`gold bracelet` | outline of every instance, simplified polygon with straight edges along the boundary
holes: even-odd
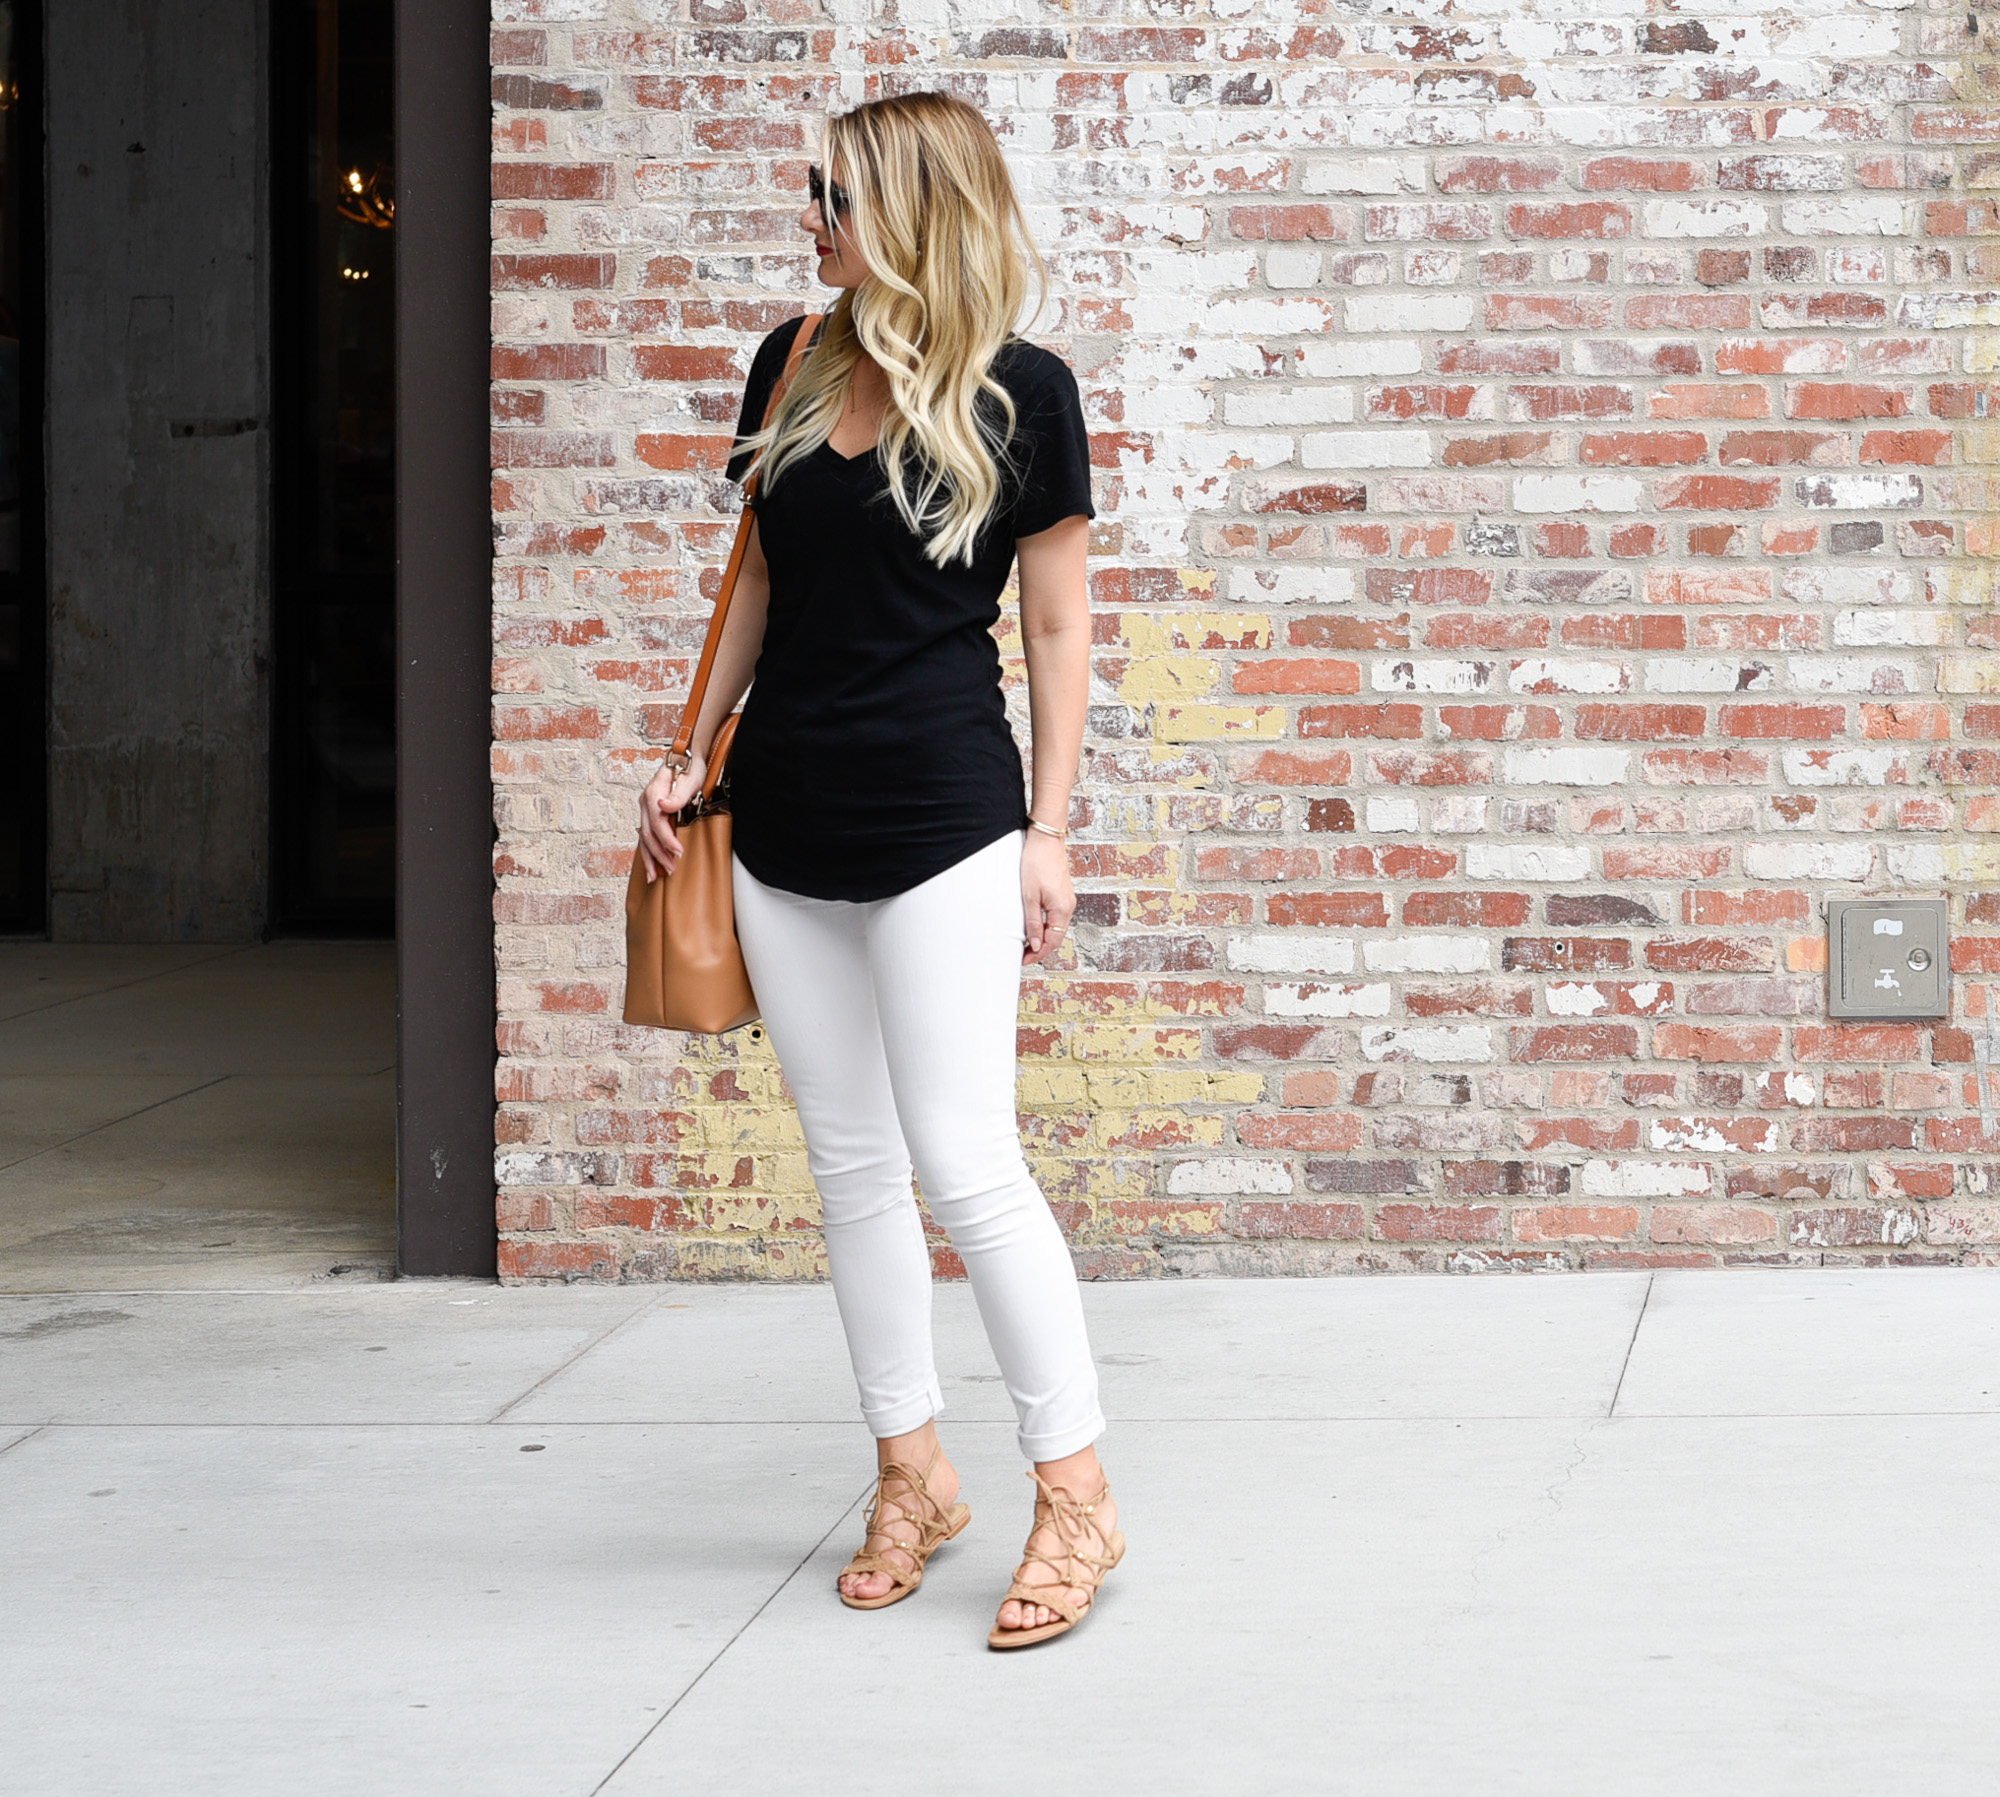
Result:
[[[1066,841],[1067,828],[1058,828],[1031,817],[1029,817],[1029,827],[1059,841]]]

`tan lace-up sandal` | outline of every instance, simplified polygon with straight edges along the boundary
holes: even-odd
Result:
[[[920,1588],[928,1560],[941,1544],[959,1534],[970,1521],[970,1510],[963,1502],[942,1507],[929,1492],[927,1478],[941,1451],[938,1447],[922,1470],[897,1462],[886,1463],[879,1469],[877,1489],[867,1511],[864,1544],[838,1576],[835,1586],[843,1604],[858,1610],[876,1610],[897,1603]],[[839,1581],[851,1574],[879,1573],[886,1574],[893,1582],[890,1590],[877,1598],[855,1598],[840,1589]],[[917,1538],[909,1541],[892,1532],[899,1524],[913,1528]],[[893,1481],[902,1487],[893,1496],[885,1488]],[[890,1555],[901,1556],[907,1564],[900,1563]],[[878,1548],[871,1545],[879,1539],[885,1544]]]
[[[989,1649],[1004,1650],[1031,1646],[1073,1629],[1094,1607],[1094,1598],[1106,1575],[1121,1562],[1126,1545],[1123,1533],[1113,1530],[1107,1538],[1095,1519],[1095,1511],[1109,1494],[1108,1483],[1086,1503],[1063,1487],[1051,1487],[1032,1469],[1029,1475],[1038,1488],[1034,1523],[1024,1555],[1024,1566],[1040,1563],[1057,1575],[1051,1584],[1027,1584],[1017,1577],[1003,1599],[1035,1604],[1056,1612],[1058,1620],[1032,1628],[1008,1630],[995,1625],[988,1638]],[[1036,1549],[1035,1540],[1045,1531],[1054,1536],[1057,1547],[1047,1552]],[[1080,1606],[1064,1595],[1064,1587],[1090,1594]]]

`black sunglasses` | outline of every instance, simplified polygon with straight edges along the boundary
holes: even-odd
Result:
[[[807,183],[809,198],[826,209],[830,194],[832,219],[837,222],[847,217],[851,211],[851,198],[845,189],[837,183],[828,184],[819,165],[808,166]]]

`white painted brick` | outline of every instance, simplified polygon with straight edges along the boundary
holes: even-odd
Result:
[[[1229,424],[1247,427],[1344,423],[1352,421],[1355,406],[1353,389],[1344,387],[1289,387],[1227,394],[1224,399],[1224,417]]]
[[[1714,1178],[1706,1165],[1669,1162],[1586,1160],[1582,1175],[1582,1190],[1586,1196],[1614,1198],[1651,1198],[1695,1196],[1711,1191]]]
[[[1472,325],[1476,302],[1471,295],[1438,293],[1434,294],[1391,294],[1358,296],[1345,300],[1345,326],[1350,331],[1464,331]]]
[[[1907,777],[1906,752],[1896,748],[1870,747],[1862,748],[1789,748],[1781,757],[1787,782],[1799,786],[1879,786],[1904,783]]]
[[[1627,749],[1577,746],[1510,747],[1505,754],[1505,778],[1512,785],[1536,785],[1557,784],[1609,787],[1623,783],[1628,774],[1632,755]]]
[[[1363,944],[1364,961],[1369,972],[1450,974],[1485,971],[1491,967],[1491,944],[1484,938],[1469,935],[1405,936],[1369,941]]]
[[[1385,195],[1425,193],[1427,187],[1426,166],[1422,157],[1366,157],[1307,161],[1301,173],[1300,188],[1305,194]]]
[[[1591,872],[1588,850],[1564,844],[1528,845],[1474,844],[1467,847],[1467,872],[1470,878],[1532,882],[1573,881],[1587,879]]]
[[[1949,641],[1948,618],[1936,613],[1911,610],[1870,610],[1841,611],[1834,619],[1834,642],[1843,646],[1937,646]]]
[[[1730,693],[1769,690],[1774,684],[1772,668],[1766,663],[1713,657],[1651,659],[1645,664],[1644,690],[1654,693]]]
[[[1510,669],[1509,686],[1515,693],[1546,693],[1607,694],[1625,691],[1628,681],[1627,669],[1624,663],[1601,661],[1560,661],[1538,658],[1516,661]]]
[[[1230,569],[1230,594],[1244,603],[1268,605],[1311,605],[1351,603],[1356,597],[1356,574],[1350,568],[1276,567]]]
[[[1443,794],[1433,799],[1431,817],[1432,831],[1439,834],[1471,834],[1486,831],[1489,801],[1485,795]]]
[[[1742,1151],[1738,1143],[1718,1130],[1712,1120],[1692,1117],[1653,1119],[1649,1124],[1647,1146],[1658,1151],[1685,1151],[1737,1153]],[[1771,1152],[1778,1146],[1775,1123],[1763,1123],[1759,1139],[1744,1138],[1752,1152]]]
[[[1900,569],[1859,566],[1852,568],[1817,567],[1793,569],[1784,574],[1782,589],[1785,599],[1802,603],[1858,606],[1907,604],[1918,595],[1913,575]]]
[[[1295,245],[1276,245],[1266,253],[1265,281],[1274,288],[1299,289],[1315,287],[1319,282],[1324,264],[1323,253],[1317,248]]]
[[[1430,466],[1432,458],[1431,442],[1427,432],[1409,431],[1308,434],[1301,443],[1301,465],[1307,468],[1417,468]]]
[[[1892,843],[1887,846],[1888,871],[1892,880],[1904,886],[1943,886],[1947,880],[1947,867],[1943,847],[1927,843]]]
[[[1275,933],[1229,939],[1226,952],[1227,964],[1232,970],[1274,973],[1319,973],[1342,974],[1352,972],[1355,964],[1354,943],[1346,938],[1317,937],[1307,934]]]
[[[1217,1196],[1243,1194],[1283,1195],[1295,1189],[1290,1168],[1281,1161],[1243,1158],[1219,1158],[1175,1162],[1168,1174],[1168,1190],[1171,1195],[1206,1195]]]
[[[1420,344],[1407,340],[1384,340],[1373,342],[1310,342],[1303,348],[1303,368],[1308,375],[1323,379],[1412,375],[1422,372],[1423,360]]]
[[[1264,1011],[1271,1016],[1384,1017],[1390,1010],[1391,990],[1387,982],[1361,985],[1331,986],[1312,984],[1274,985],[1264,988]]]
[[[1396,797],[1370,797],[1367,802],[1365,818],[1366,829],[1377,834],[1416,832],[1421,826],[1418,802],[1414,798]]]
[[[1783,231],[1793,235],[1868,235],[1901,236],[1910,234],[1913,222],[1913,204],[1896,198],[1850,195],[1835,199],[1791,201],[1781,207]]]
[[[1371,1061],[1412,1061],[1438,1063],[1487,1062],[1494,1058],[1491,1029],[1483,1026],[1417,1027],[1367,1027],[1358,1032],[1363,1055]]]
[[[1770,217],[1769,207],[1753,201],[1714,199],[1706,200],[1652,200],[1644,206],[1644,227],[1647,235],[1655,237],[1722,238],[1762,236],[1768,229]]]
[[[2000,655],[1947,655],[1941,659],[1937,685],[1939,691],[1946,694],[1982,695],[2000,692]]]
[[[1373,691],[1461,695],[1483,692],[1489,689],[1495,669],[1492,663],[1455,660],[1397,660],[1374,662],[1371,678]]]
[[[1635,477],[1555,474],[1517,476],[1514,482],[1515,509],[1532,514],[1583,512],[1629,512],[1641,509],[1645,482]]]
[[[1923,504],[1923,478],[1914,474],[1820,474],[1796,477],[1794,484],[1800,503],[1816,509],[1873,510],[1912,508]]]
[[[1913,662],[1869,657],[1814,657],[1791,657],[1787,663],[1788,678],[1794,689],[1803,692],[1891,694],[1907,694],[1919,691],[1924,684]]]
[[[1873,849],[1864,843],[1785,842],[1748,844],[1744,851],[1744,869],[1755,880],[1817,880],[1858,881],[1868,878],[1873,868]]]

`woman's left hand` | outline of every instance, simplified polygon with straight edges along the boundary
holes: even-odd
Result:
[[[1024,964],[1046,963],[1054,958],[1067,934],[1076,905],[1066,843],[1039,831],[1029,830],[1022,850],[1021,883],[1024,912]]]

